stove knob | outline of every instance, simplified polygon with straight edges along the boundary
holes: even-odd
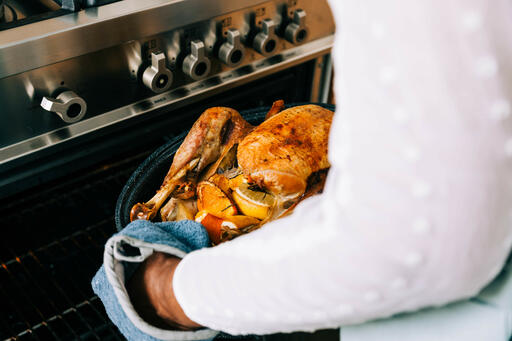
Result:
[[[198,80],[203,78],[209,74],[210,68],[210,63],[209,59],[205,55],[205,47],[203,42],[199,40],[195,40],[191,42],[191,53],[184,58],[182,70],[186,74],[194,80]]]
[[[171,71],[166,67],[166,58],[163,52],[156,53],[152,52],[151,55],[151,65],[146,68],[143,74],[142,79],[143,83],[151,90],[156,93],[161,93],[169,89],[173,81],[173,75]]]
[[[44,97],[43,98],[40,104],[42,108],[48,111],[56,113],[64,122],[69,123],[73,123],[78,121],[83,118],[85,114],[87,109],[87,105],[83,98],[79,97],[75,92],[67,90],[61,93],[56,98]]]
[[[264,56],[269,56],[276,51],[277,47],[277,37],[275,31],[276,26],[272,19],[265,19],[262,23],[262,31],[257,34],[254,39],[253,44],[254,49]]]
[[[294,18],[292,22],[286,26],[285,33],[285,39],[294,44],[298,44],[302,42],[306,39],[308,32],[305,23],[306,17],[306,13],[303,9],[299,9],[294,12]]]
[[[243,59],[245,54],[245,50],[240,40],[240,34],[238,30],[234,29],[229,29],[227,32],[227,41],[222,44],[219,50],[219,59],[226,64],[231,67],[235,67],[241,63]]]

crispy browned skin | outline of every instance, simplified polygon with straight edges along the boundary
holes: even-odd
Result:
[[[195,184],[201,172],[208,166],[216,161],[234,145],[240,141],[253,127],[241,117],[236,110],[225,107],[213,107],[206,110],[196,121],[175,155],[171,166],[159,190],[148,202],[135,204],[132,208],[130,215],[130,220],[141,219],[151,219],[155,217],[159,209],[171,193],[175,192],[176,196],[185,199],[195,194]]]
[[[170,179],[189,162],[195,158],[200,157],[200,161],[197,167],[198,173],[208,165],[218,159],[223,151],[225,146],[229,145],[246,135],[248,128],[249,130],[253,127],[242,118],[238,111],[225,107],[214,107],[206,110],[198,119],[194,124],[176,153],[169,171],[164,182]]]
[[[208,178],[215,173],[224,157],[235,144],[239,144],[237,155],[239,165],[248,179],[276,195],[292,197],[298,197],[305,192],[308,177],[313,173],[329,167],[327,156],[327,140],[333,112],[318,106],[308,105],[291,108],[280,112],[284,106],[284,101],[275,101],[267,115],[268,119],[255,129],[241,117],[236,110],[224,107],[214,107],[207,110],[196,121],[175,155],[169,171],[156,195],[145,203],[137,203],[131,210],[130,219],[153,219],[162,205],[170,195],[177,198],[187,199],[195,195],[195,184],[202,178]]]
[[[287,109],[273,116],[258,126],[240,142],[237,154],[238,162],[246,177],[261,187],[276,195],[296,197],[304,193],[307,185],[307,179],[312,173],[329,167],[327,151],[329,131],[333,116],[333,112],[317,105],[305,105]]]

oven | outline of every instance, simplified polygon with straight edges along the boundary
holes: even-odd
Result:
[[[92,292],[89,282],[102,261],[104,243],[115,230],[114,212],[117,199],[126,181],[141,162],[158,147],[186,131],[207,107],[228,106],[240,111],[257,107],[269,107],[274,100],[283,99],[286,103],[333,102],[331,90],[332,68],[330,55],[335,27],[327,2],[314,0],[119,0],[0,0],[0,185],[0,340],[123,340],[122,336],[110,322],[100,301]],[[324,330],[312,334],[298,333],[244,338],[258,340],[337,340],[337,330]],[[228,339],[230,335],[222,335],[217,339]]]

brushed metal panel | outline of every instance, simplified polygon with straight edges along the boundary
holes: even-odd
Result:
[[[159,101],[157,106],[189,103],[209,94],[239,85],[307,60],[328,54],[332,45],[335,26],[327,1],[301,0],[242,0],[238,1],[224,0],[215,1],[185,0],[125,0],[119,2],[0,32],[0,117],[4,123],[0,128],[0,164],[94,131],[138,115],[151,115],[155,97]],[[57,93],[66,89],[71,90],[87,102],[87,112],[82,121],[66,125],[57,115],[42,109],[39,104],[44,96],[54,97]],[[169,90],[157,96],[142,83],[142,73],[150,64],[151,52],[161,51],[166,55],[168,68],[173,72],[173,84]],[[183,60],[190,51],[190,42],[196,38],[204,42],[206,55],[211,61],[211,71],[206,79],[196,82],[181,71]],[[279,24],[278,53],[267,58],[251,48],[252,39],[261,27],[261,22],[268,18]],[[239,65],[233,68],[218,60],[218,51],[229,29],[237,29],[246,52]],[[306,11],[307,39],[298,46],[283,39],[285,23],[293,18],[294,10],[299,8]],[[312,98],[324,99],[326,74],[330,66],[315,71]]]

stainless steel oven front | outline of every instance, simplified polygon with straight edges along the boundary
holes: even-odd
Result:
[[[153,122],[161,126],[165,120],[185,122],[193,114],[182,108],[204,101],[206,106],[228,96],[242,98],[242,87],[267,77],[302,67],[303,77],[278,86],[293,89],[301,95],[288,100],[326,102],[330,87],[331,67],[330,53],[335,26],[326,1],[286,0],[261,1],[257,0],[183,0],[124,0],[102,6],[89,8],[17,26],[0,31],[0,116],[3,122],[0,126],[0,192],[3,197],[50,178],[76,165],[99,161],[97,148],[105,149],[109,143],[124,146],[150,137],[135,136],[130,142],[128,136],[132,130],[147,131]],[[260,103],[270,100],[267,88],[267,98],[260,97]],[[95,149],[90,156],[86,154],[87,149]],[[258,93],[252,93],[250,98],[258,98]]]
[[[187,131],[204,110],[213,106],[229,106],[239,111],[269,105],[280,98],[287,103],[312,102],[328,102],[331,86],[331,51],[335,26],[326,0],[35,0],[0,0],[0,224],[2,231],[0,242],[0,340],[67,340],[74,339],[123,340],[122,336],[110,322],[99,300],[91,290],[90,280],[100,265],[105,241],[115,231],[114,214],[115,203],[128,178],[141,162],[161,145]],[[312,334],[274,335],[246,340],[337,340],[339,334],[332,330]]]

